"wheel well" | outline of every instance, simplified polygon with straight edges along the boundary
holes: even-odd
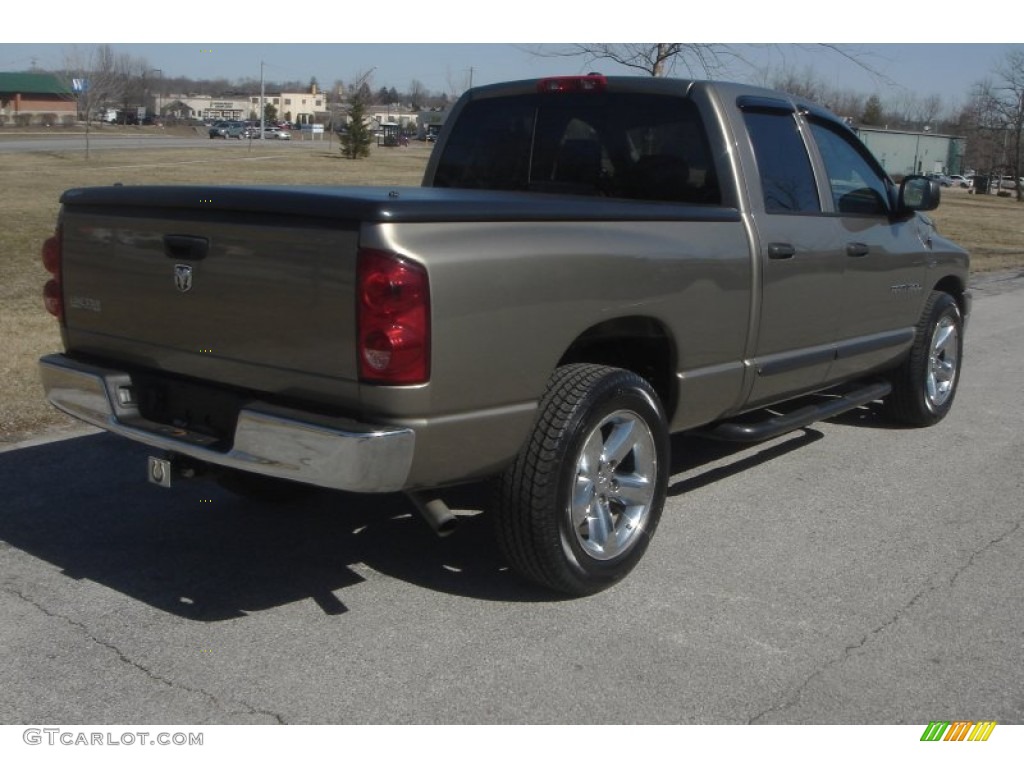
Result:
[[[943,278],[934,286],[933,290],[946,293],[952,296],[956,301],[962,311],[965,311],[964,298],[964,285],[956,276],[948,275]]]
[[[667,329],[659,321],[644,317],[625,317],[605,322],[592,327],[578,337],[559,361],[559,366],[576,363],[589,363],[606,365],[629,370],[645,378],[658,394],[668,419],[672,419],[677,404],[678,392],[675,374],[676,364],[675,346]]]

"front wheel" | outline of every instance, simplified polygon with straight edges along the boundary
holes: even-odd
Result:
[[[660,402],[648,382],[630,371],[583,363],[557,369],[540,404],[533,433],[515,461],[501,478],[496,513],[497,539],[510,565],[526,578],[555,591],[584,596],[601,590],[623,578],[640,561],[658,524],[665,499],[669,466],[669,441],[666,420]]]
[[[884,412],[895,420],[914,426],[931,426],[945,417],[951,409],[959,381],[963,344],[963,320],[959,306],[953,297],[945,293],[936,291],[930,294],[916,329],[915,338],[909,354],[901,366],[891,376],[893,391],[884,402]]]

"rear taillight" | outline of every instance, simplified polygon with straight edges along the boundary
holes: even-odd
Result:
[[[358,260],[358,314],[357,325],[360,380],[369,383],[395,385],[421,384],[429,380],[430,327],[429,282],[425,267],[391,252],[371,249],[360,249]]]
[[[540,92],[581,92],[604,91],[607,86],[607,78],[602,75],[591,74],[583,76],[569,76],[545,78],[539,81],[536,88]]]
[[[44,284],[43,292],[44,306],[48,312],[63,322],[63,306],[61,281],[62,273],[62,256],[61,229],[58,225],[57,232],[43,243],[41,256],[44,267],[53,277]]]

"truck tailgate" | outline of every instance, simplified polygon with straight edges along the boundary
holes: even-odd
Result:
[[[246,211],[190,210],[66,205],[63,214],[63,276],[67,351],[117,359],[146,367],[266,392],[344,400],[344,383],[356,387],[354,284],[359,223]]]

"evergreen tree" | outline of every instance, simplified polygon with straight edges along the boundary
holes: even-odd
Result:
[[[877,95],[872,95],[867,101],[864,107],[864,111],[861,117],[861,123],[867,125],[883,125],[883,110],[881,102]]]
[[[340,142],[342,155],[350,159],[364,158],[369,156],[372,142],[372,134],[365,122],[365,114],[366,98],[362,88],[354,91],[349,100],[350,107],[348,131],[341,136]]]

